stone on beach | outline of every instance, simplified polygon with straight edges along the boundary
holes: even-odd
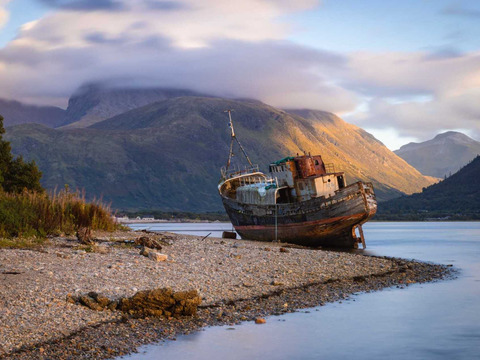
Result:
[[[154,251],[151,249],[143,245],[139,254],[149,258],[150,259],[156,261],[165,261],[168,259],[168,255],[159,253],[159,252]]]
[[[158,252],[150,251],[148,255],[148,258],[153,260],[156,261],[165,261],[168,259],[168,255],[159,253]]]
[[[121,299],[118,305],[118,309],[129,314],[161,316],[162,315],[170,316],[173,315],[195,315],[197,311],[197,307],[202,302],[197,290],[185,291],[175,293],[171,288],[163,288],[161,289],[140,291],[130,298]]]
[[[183,291],[175,292],[170,288],[159,288],[159,289],[139,291],[131,297],[112,300],[105,296],[94,292],[90,292],[85,295],[81,295],[76,298],[68,294],[65,301],[72,303],[78,303],[87,307],[92,310],[102,311],[106,308],[112,311],[119,310],[130,315],[145,316],[162,316],[183,315],[188,316],[195,315],[197,311],[197,307],[201,304],[201,298],[197,290]]]
[[[135,239],[135,244],[144,246],[145,247],[160,250],[163,248],[159,241],[151,237],[145,236],[141,236]]]

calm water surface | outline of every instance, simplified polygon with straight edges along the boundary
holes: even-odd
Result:
[[[460,271],[457,279],[411,286],[406,289],[386,289],[380,292],[360,294],[340,303],[335,303],[286,315],[268,317],[265,326],[246,323],[236,326],[234,331],[228,330],[229,326],[208,328],[195,334],[179,337],[176,342],[169,341],[140,348],[138,353],[124,359],[263,359],[428,359],[480,359],[480,222],[450,223],[372,223],[364,226],[367,244],[366,254],[400,257],[453,265]],[[223,223],[204,224],[175,224],[183,231],[204,236],[216,228],[216,237],[223,230],[231,230],[231,225]],[[166,228],[172,230],[172,224],[160,224]],[[148,225],[153,230],[157,226]]]

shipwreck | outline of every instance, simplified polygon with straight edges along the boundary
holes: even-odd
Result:
[[[231,116],[231,110],[227,110],[231,132],[230,150],[227,164],[221,171],[221,178],[218,188],[224,207],[236,231],[243,239],[263,241],[278,241],[313,247],[357,248],[360,242],[365,247],[362,225],[376,214],[377,204],[372,184],[359,181],[348,185],[344,172],[335,171],[334,165],[325,163],[320,155],[306,154],[287,157],[270,164],[268,175],[260,171],[258,165],[253,165],[235,133]],[[231,166],[233,146],[236,141],[248,164],[243,168]]]

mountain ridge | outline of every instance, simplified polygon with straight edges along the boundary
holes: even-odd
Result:
[[[387,199],[405,192],[411,193],[431,184],[434,180],[423,176],[387,149],[370,134],[330,113],[313,110],[307,118],[256,101],[223,99],[210,97],[185,96],[161,100],[123,113],[84,128],[67,128],[51,129],[37,125],[24,125],[8,128],[6,134],[15,153],[22,154],[29,160],[34,159],[44,174],[43,184],[50,189],[68,184],[73,188],[84,188],[89,196],[101,196],[118,209],[154,209],[200,211],[217,211],[222,209],[216,188],[220,168],[225,165],[229,150],[230,136],[225,109],[234,108],[233,117],[237,134],[252,160],[266,170],[269,163],[285,156],[305,151],[322,154],[324,161],[335,163],[337,170],[345,170],[350,183],[356,180],[374,181],[379,199]]]
[[[59,126],[64,122],[65,114],[65,110],[58,107],[50,106],[29,105],[13,100],[0,99],[0,114],[5,117],[4,124],[5,127],[28,123],[38,123],[52,128]]]
[[[66,128],[80,128],[87,127],[96,123],[133,109],[144,106],[157,101],[182,96],[197,96],[201,94],[191,90],[168,88],[145,88],[123,87],[114,87],[99,83],[93,83],[84,85],[75,91],[69,100],[65,115],[65,120],[62,126]]]
[[[480,142],[473,139],[462,133],[453,131],[449,131],[436,135],[433,139],[419,143],[410,143],[403,146],[394,152],[423,174],[443,178],[456,172],[464,165],[480,154]]]

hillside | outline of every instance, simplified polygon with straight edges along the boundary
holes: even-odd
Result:
[[[327,112],[308,110],[288,110],[298,122],[305,119],[312,130],[309,137],[307,132],[300,133],[294,130],[291,135],[296,139],[300,139],[307,151],[322,154],[325,160],[336,164],[336,167],[347,173],[347,179],[367,181],[372,181],[375,186],[377,197],[381,200],[399,196],[401,192],[409,194],[416,192],[422,187],[427,186],[437,181],[433,178],[422,176],[419,172],[393,153],[371,134],[354,125],[347,123],[335,115]]]
[[[130,110],[158,101],[181,96],[193,96],[198,94],[189,90],[185,90],[162,88],[119,88],[111,87],[97,83],[93,83],[81,87],[70,97],[63,125],[68,128],[83,128]]]
[[[477,156],[475,159],[456,173],[442,181],[426,188],[422,192],[408,196],[404,196],[380,204],[377,214],[377,219],[400,219],[419,220],[431,218],[444,217],[449,217],[455,219],[480,219],[480,156]]]
[[[394,152],[422,173],[422,174],[442,178],[456,172],[479,154],[480,154],[480,142],[476,141],[469,137],[459,132],[450,131],[438,135],[433,139],[420,143],[410,143],[401,147],[400,149]]]
[[[232,108],[237,133],[253,162],[263,165],[264,171],[269,162],[304,151],[322,154],[325,161],[335,163],[337,170],[346,170],[349,183],[359,179],[374,181],[379,199],[388,199],[403,192],[411,193],[431,184],[433,179],[426,178],[387,149],[371,135],[329,113],[312,112],[305,118],[294,112],[289,113],[256,101],[237,101],[214,98],[192,97],[181,97],[161,101],[135,109],[95,124],[88,128],[68,129],[50,129],[36,125],[22,125],[7,129],[7,137],[12,143],[13,151],[35,160],[44,174],[43,183],[47,188],[62,187],[67,183],[72,187],[84,188],[89,195],[101,195],[118,209],[152,209],[198,211],[214,211],[222,209],[216,188],[220,174],[219,169],[224,166],[228,155],[229,139],[228,119],[223,110]]]
[[[5,127],[10,126],[27,123],[33,123],[42,124],[46,126],[54,128],[62,124],[65,118],[65,110],[57,107],[49,106],[40,106],[28,105],[15,101],[0,99],[0,114],[5,117],[4,125]]]

